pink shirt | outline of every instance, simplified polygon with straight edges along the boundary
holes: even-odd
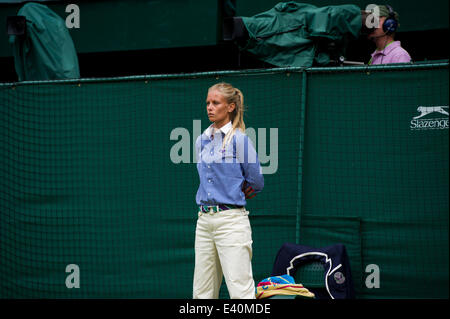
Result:
[[[372,57],[370,61],[369,60],[369,65],[385,64],[394,63],[407,63],[411,61],[411,58],[407,51],[401,47],[400,41],[394,41],[388,45],[381,51],[376,50],[376,51],[372,53]]]

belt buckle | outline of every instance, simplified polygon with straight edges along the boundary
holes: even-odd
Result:
[[[211,205],[213,206],[208,206],[209,211],[208,214],[214,214],[220,211],[218,210],[220,209],[218,205]]]
[[[219,205],[214,205],[208,206],[210,205],[204,205],[206,206],[201,206],[201,208],[200,210],[205,214],[214,214],[219,212],[220,210],[220,209]]]

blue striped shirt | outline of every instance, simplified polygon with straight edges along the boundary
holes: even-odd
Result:
[[[259,192],[264,188],[264,179],[262,174],[259,160],[257,154],[251,141],[245,134],[238,129],[236,129],[232,139],[223,150],[223,140],[226,134],[232,127],[230,122],[219,129],[214,129],[212,125],[199,136],[196,141],[196,150],[197,168],[200,180],[200,184],[196,196],[197,205],[207,205],[230,204],[241,206],[245,206],[246,202],[245,195],[242,190],[242,186],[244,181],[255,190],[255,194]]]

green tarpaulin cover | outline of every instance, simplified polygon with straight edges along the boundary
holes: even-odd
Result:
[[[361,28],[361,9],[354,5],[325,6],[320,8],[309,4],[291,2],[280,2],[271,9],[251,17],[241,17],[249,33],[250,39],[244,49],[260,58],[264,61],[280,67],[290,66],[301,67],[308,67],[313,65],[314,60],[321,66],[330,62],[329,52],[319,48],[319,41],[327,40],[335,42],[339,47],[344,47],[347,36],[357,37]]]
[[[45,5],[34,3],[26,3],[18,12],[18,16],[25,16],[27,20],[27,31],[25,36],[10,36],[10,43],[12,44],[15,63],[15,67],[19,81],[61,79],[76,78],[80,78],[78,60],[73,42],[65,25],[64,20]]]

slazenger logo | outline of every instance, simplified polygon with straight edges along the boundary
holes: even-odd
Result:
[[[411,130],[421,130],[444,129],[449,129],[449,114],[446,110],[450,106],[429,106],[431,107],[424,106],[420,106],[416,109],[420,114],[416,116],[411,120],[410,125]],[[444,115],[444,117],[441,116]]]

